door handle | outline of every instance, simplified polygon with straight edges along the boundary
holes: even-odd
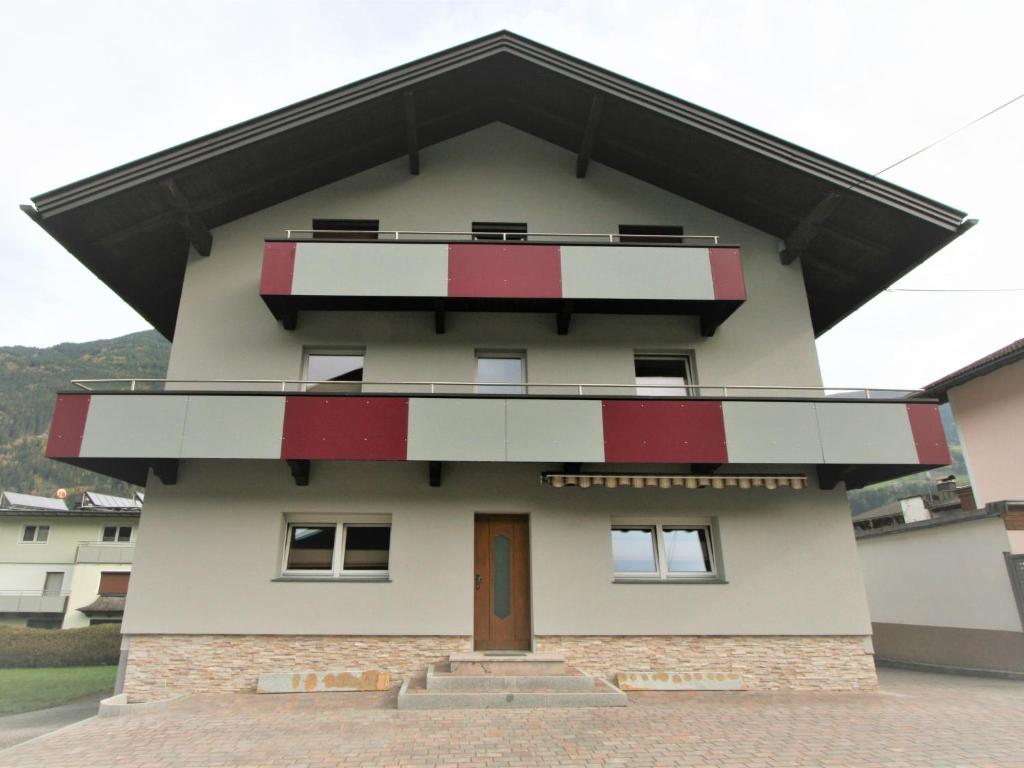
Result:
[[[482,583],[482,577],[480,574],[476,574],[475,579],[475,587],[476,591],[480,590]]]

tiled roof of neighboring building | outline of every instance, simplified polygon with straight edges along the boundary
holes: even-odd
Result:
[[[0,496],[0,510],[9,511],[69,511],[66,502],[62,499],[38,496],[27,494],[5,491]]]
[[[923,388],[926,395],[940,397],[945,400],[945,396],[949,389],[966,383],[976,378],[987,374],[999,368],[1024,358],[1024,337],[971,363],[966,366],[935,381]]]

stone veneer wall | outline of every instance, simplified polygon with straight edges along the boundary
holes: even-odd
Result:
[[[866,638],[859,636],[540,636],[536,643],[536,651],[564,654],[572,664],[587,673],[608,677],[618,672],[655,670],[688,673],[739,673],[748,690],[876,690],[877,680],[872,653],[867,650]]]
[[[184,692],[253,692],[260,672],[317,670],[382,669],[392,672],[394,682],[407,675],[422,674],[428,664],[445,660],[450,653],[470,651],[473,638],[461,636],[300,636],[268,635],[135,635],[130,637],[124,691],[131,701],[149,701]],[[564,654],[570,664],[586,672],[610,678],[617,672],[653,670],[708,673],[740,673],[748,690],[874,690],[877,686],[874,663],[862,636],[538,636],[535,651]]]

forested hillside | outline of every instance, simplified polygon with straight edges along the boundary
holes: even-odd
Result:
[[[44,455],[48,429],[57,391],[68,387],[71,378],[161,378],[165,376],[170,346],[156,331],[145,331],[116,338],[82,343],[67,343],[48,348],[0,347],[0,489],[51,496],[60,487],[72,493],[87,489],[127,496],[133,488],[125,483],[46,459]]]

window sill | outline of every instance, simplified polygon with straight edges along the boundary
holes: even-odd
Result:
[[[612,580],[612,584],[649,584],[656,585],[660,584],[677,585],[710,584],[726,584],[730,583],[726,579],[718,577],[706,578],[672,578],[668,579],[648,578],[617,577]]]
[[[327,583],[350,582],[391,583],[390,574],[381,574],[383,575],[363,576],[350,575],[334,576],[300,576],[286,575],[273,578],[271,582],[327,582]]]

